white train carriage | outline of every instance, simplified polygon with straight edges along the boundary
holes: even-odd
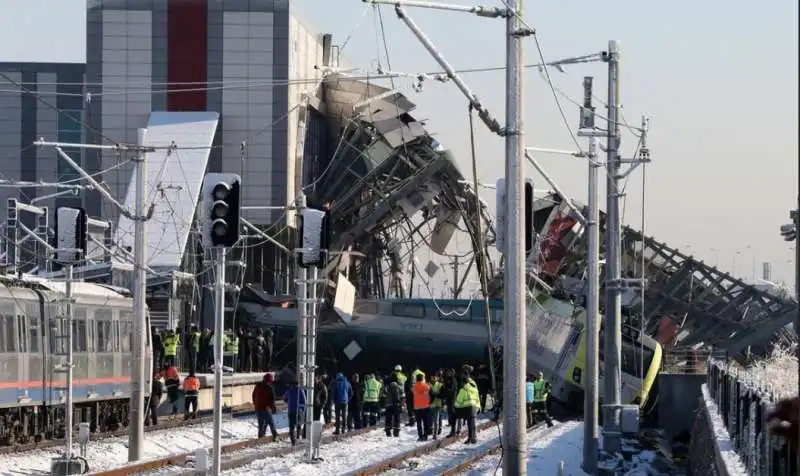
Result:
[[[64,406],[66,394],[66,373],[58,370],[66,361],[67,346],[66,287],[64,282],[25,278],[0,277],[0,439],[8,443],[63,436]],[[76,282],[72,284],[73,306],[73,395],[75,422],[88,421],[93,431],[106,431],[127,425],[131,380],[133,336],[133,300],[126,290],[92,283]],[[152,353],[148,322],[145,364],[147,377],[146,388],[149,392],[152,375]]]

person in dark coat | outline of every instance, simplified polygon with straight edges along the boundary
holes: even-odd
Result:
[[[445,371],[445,373],[441,395],[442,401],[447,413],[448,423],[451,429],[450,432],[450,436],[454,436],[459,430],[458,420],[455,409],[454,403],[459,387],[455,376],[455,372],[452,368]]]
[[[385,432],[387,437],[399,437],[400,429],[400,416],[405,398],[405,393],[403,388],[398,382],[396,374],[392,374],[389,378],[389,383],[382,388],[385,396]]]
[[[258,438],[263,438],[266,434],[267,426],[270,430],[274,441],[278,440],[278,433],[275,427],[273,416],[277,411],[275,401],[275,390],[273,386],[274,378],[271,373],[266,373],[262,381],[256,385],[252,394],[252,399],[258,422]]]
[[[349,431],[355,429],[357,430],[361,428],[363,408],[364,386],[358,373],[353,373],[350,383],[352,388],[352,398],[350,399],[347,411],[347,430]]]
[[[335,428],[334,435],[338,435],[346,430],[347,414],[348,407],[353,395],[353,389],[350,383],[342,373],[337,373],[335,380],[331,387],[332,391],[330,397],[335,409]]]
[[[323,413],[324,408],[328,401],[329,400],[328,389],[323,380],[322,375],[317,375],[315,379],[316,380],[314,388],[314,398],[313,417],[314,421],[319,421]]]
[[[301,424],[304,419],[303,417],[306,407],[306,391],[299,386],[299,382],[295,379],[290,387],[285,392],[283,398],[287,405],[287,410],[289,433],[292,446],[296,445],[296,440],[301,430]]]
[[[479,412],[482,413],[486,412],[487,398],[491,390],[491,374],[489,368],[485,364],[481,364],[478,368],[475,376],[475,380],[478,387],[480,398],[480,407]]]
[[[265,343],[262,330],[258,329],[255,335],[250,338],[250,354],[251,358],[250,367],[254,372],[266,371],[269,370],[263,366]]]
[[[155,371],[152,378],[151,389],[147,410],[148,414],[145,418],[145,425],[149,425],[151,421],[153,425],[158,425],[157,410],[162,398],[164,390],[163,385],[159,377],[159,372]]]

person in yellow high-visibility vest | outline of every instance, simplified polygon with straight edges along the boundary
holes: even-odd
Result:
[[[178,365],[176,360],[180,340],[179,336],[175,334],[173,330],[168,330],[162,341],[164,360],[164,364],[169,367]]]
[[[374,374],[369,374],[365,377],[364,384],[363,407],[363,423],[362,427],[372,426],[376,426],[380,410],[379,403],[382,387],[382,383],[376,378]]]
[[[239,340],[232,330],[226,330],[223,337],[223,342],[224,352],[230,354],[228,365],[230,367],[235,371],[239,347]]]
[[[466,420],[468,433],[468,437],[464,444],[477,444],[476,423],[476,416],[480,406],[480,394],[476,383],[471,377],[470,373],[465,370],[462,374],[462,384],[456,396],[454,406],[459,417]]]

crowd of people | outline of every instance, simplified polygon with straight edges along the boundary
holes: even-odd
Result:
[[[366,374],[363,379],[357,372],[348,378],[342,372],[334,375],[323,374],[316,377],[311,405],[307,404],[305,391],[294,378],[281,397],[286,402],[290,438],[293,445],[306,435],[305,412],[310,405],[313,420],[333,425],[335,435],[378,425],[382,415],[384,431],[387,437],[399,437],[401,429],[401,415],[407,414],[407,427],[415,427],[419,441],[438,438],[442,435],[445,420],[449,429],[448,437],[456,437],[466,428],[466,444],[477,444],[476,416],[491,410],[495,419],[499,417],[501,406],[499,400],[494,401],[491,408],[487,408],[487,397],[491,389],[491,382],[486,366],[480,366],[477,371],[470,365],[464,365],[458,372],[454,369],[439,369],[429,376],[417,367],[408,376],[399,364],[385,377],[377,373]],[[273,419],[278,398],[273,373],[267,373],[253,391],[252,400],[258,419],[258,437],[265,437],[268,428],[275,440],[278,436]],[[539,376],[530,376],[528,424],[532,425],[539,417],[552,425],[546,406],[550,386]]]
[[[200,330],[193,326],[186,331],[179,329],[151,329],[153,344],[153,360],[155,369],[163,369],[166,364],[186,372],[207,373],[213,369],[214,349],[214,332],[209,329]],[[224,364],[237,372],[264,372],[271,368],[274,353],[273,344],[273,331],[269,329],[250,329],[241,327],[235,331],[227,330],[223,336]]]

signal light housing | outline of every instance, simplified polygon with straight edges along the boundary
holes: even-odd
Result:
[[[56,250],[55,261],[60,264],[75,263],[81,259],[86,254],[88,235],[88,218],[85,209],[81,208],[65,207],[58,207],[56,211],[55,236],[53,246]]]
[[[214,247],[234,247],[240,239],[241,179],[237,174],[208,173],[204,180],[202,190],[202,200],[200,214],[200,221],[203,246],[207,248]]]

